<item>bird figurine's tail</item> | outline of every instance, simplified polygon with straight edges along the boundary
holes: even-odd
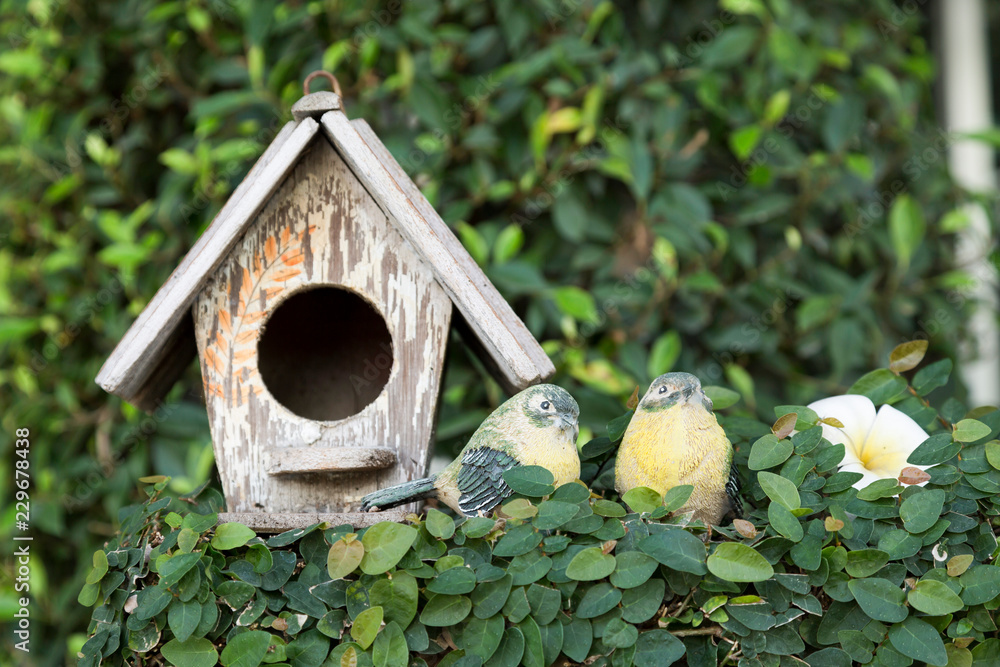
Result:
[[[430,477],[404,483],[376,491],[363,497],[361,511],[367,512],[373,509],[384,510],[408,503],[436,496],[437,490],[434,485],[435,477]]]

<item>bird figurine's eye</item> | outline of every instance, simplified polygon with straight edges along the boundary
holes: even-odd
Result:
[[[543,401],[540,405],[541,409],[544,410],[548,410],[550,407],[550,402],[548,401]]]
[[[661,386],[658,391],[659,394],[663,394],[667,393],[668,388],[665,386]]]

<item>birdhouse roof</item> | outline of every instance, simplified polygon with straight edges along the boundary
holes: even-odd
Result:
[[[426,262],[460,314],[466,342],[473,348],[496,379],[509,391],[517,391],[548,378],[555,372],[551,361],[516,314],[364,120],[349,120],[341,109],[339,96],[325,91],[305,96],[292,108],[295,119],[284,126],[205,231],[134,322],[101,369],[95,381],[105,389],[144,409],[153,410],[196,355],[190,307],[206,281],[211,277],[313,140],[328,140],[389,219]]]

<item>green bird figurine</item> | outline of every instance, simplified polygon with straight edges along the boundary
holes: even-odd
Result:
[[[620,495],[639,486],[650,487],[662,495],[672,487],[689,484],[695,488],[681,511],[693,511],[693,518],[701,520],[706,526],[717,525],[727,516],[742,517],[742,504],[739,498],[741,485],[733,460],[733,448],[712,411],[712,402],[705,394],[697,377],[689,373],[671,372],[655,379],[639,403],[622,439],[615,466],[615,486]]]
[[[488,514],[513,492],[502,477],[503,472],[520,465],[542,466],[553,474],[556,486],[576,480],[580,474],[580,462],[577,449],[579,406],[571,395],[560,387],[543,383],[524,390],[504,402],[486,418],[454,461],[438,474],[373,492],[362,499],[362,511],[381,510],[427,498],[435,498],[464,515]]]

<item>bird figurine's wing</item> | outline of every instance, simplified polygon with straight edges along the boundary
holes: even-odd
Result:
[[[465,515],[476,515],[480,510],[488,514],[501,502],[512,494],[513,490],[507,485],[502,476],[504,472],[520,465],[516,459],[503,451],[487,446],[469,450],[463,455],[457,481],[460,496],[458,501],[459,507]]]
[[[731,513],[735,518],[742,518],[744,514],[742,502],[739,496],[742,489],[742,483],[736,465],[732,464],[730,467],[730,472],[725,489],[730,501]]]

